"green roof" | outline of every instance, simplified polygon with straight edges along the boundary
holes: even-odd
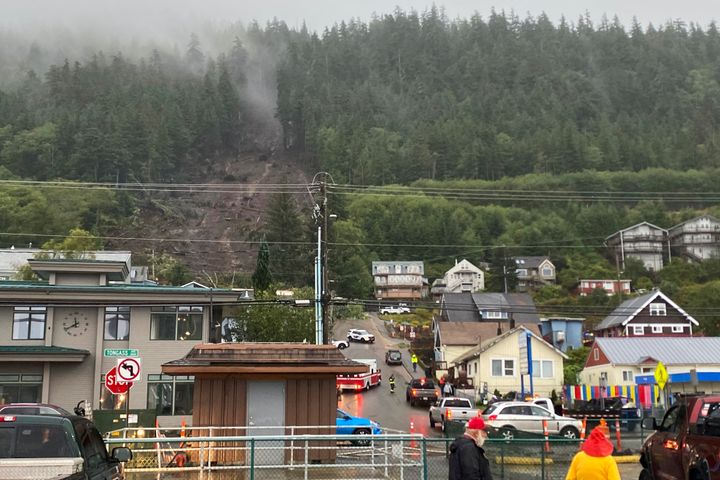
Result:
[[[0,290],[32,290],[36,289],[45,290],[49,289],[59,291],[116,291],[142,293],[181,293],[201,295],[206,295],[212,291],[213,294],[239,294],[242,292],[224,288],[216,288],[208,289],[174,286],[166,286],[131,284],[112,284],[100,286],[94,285],[51,285],[45,281],[28,281],[2,280],[0,283]]]
[[[55,354],[59,355],[68,354],[77,354],[88,355],[91,353],[87,350],[54,346],[28,345],[14,345],[10,346],[6,345],[0,345],[0,354]]]

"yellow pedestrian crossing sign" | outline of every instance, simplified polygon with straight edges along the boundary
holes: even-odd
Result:
[[[654,373],[654,377],[656,382],[661,389],[665,389],[664,388],[669,378],[667,370],[662,362],[659,361]]]

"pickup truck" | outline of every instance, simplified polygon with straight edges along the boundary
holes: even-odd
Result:
[[[659,426],[655,418],[647,417],[643,420],[643,427],[656,430],[645,442],[641,450],[640,462],[643,468],[639,480],[668,480],[672,479],[693,480],[720,480],[720,394],[711,396],[690,396],[682,398],[666,412]]]
[[[83,417],[46,415],[0,415],[0,477],[4,480],[31,480],[54,479],[81,480],[122,480],[124,476],[121,467],[121,462],[129,461],[132,457],[131,451],[124,447],[116,447],[109,456],[105,444],[99,432],[91,422]]]
[[[378,310],[380,314],[400,314],[411,313],[410,308],[406,306],[399,305],[397,306],[390,306],[382,307]]]
[[[419,378],[417,379],[412,379],[408,384],[406,391],[406,401],[412,406],[419,404],[424,404],[429,405],[436,402],[440,394],[433,380],[428,378]]]
[[[642,411],[627,397],[609,397],[602,400],[598,399],[594,399],[581,403],[576,409],[563,409],[564,416],[580,419],[587,418],[587,422],[588,426],[594,426],[602,417],[608,422],[608,426],[613,429],[615,424],[614,420],[619,418],[622,430],[633,431],[639,426]]]
[[[479,411],[473,408],[472,403],[467,398],[449,397],[439,398],[436,403],[429,408],[429,423],[431,428],[434,428],[436,423],[440,423],[443,432],[446,428],[446,422],[458,420],[467,420],[479,415]]]

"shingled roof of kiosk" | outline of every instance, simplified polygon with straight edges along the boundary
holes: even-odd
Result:
[[[173,375],[194,375],[206,373],[315,373],[338,374],[363,373],[368,371],[367,365],[347,359],[334,345],[322,345],[298,343],[225,343],[223,344],[197,344],[184,358],[163,364],[162,373]]]

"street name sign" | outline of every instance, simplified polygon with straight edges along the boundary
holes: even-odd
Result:
[[[104,349],[104,357],[138,357],[140,352],[136,349]]]

